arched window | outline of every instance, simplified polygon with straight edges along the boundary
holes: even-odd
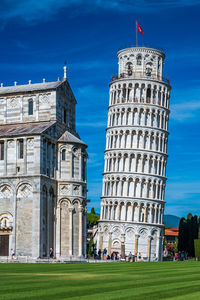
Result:
[[[143,56],[139,55],[137,57],[137,65],[141,65],[142,63],[142,57]]]
[[[28,103],[28,113],[29,115],[33,115],[33,101],[31,98]]]
[[[130,62],[129,61],[126,65],[127,72],[130,77],[132,75],[133,67],[132,63]]]
[[[150,103],[151,99],[151,88],[148,87],[147,90],[147,103]]]
[[[149,61],[146,65],[146,74],[147,76],[151,76],[152,72],[152,63],[150,62]]]
[[[66,149],[62,150],[62,160],[64,161],[66,158],[66,150],[64,150]]]

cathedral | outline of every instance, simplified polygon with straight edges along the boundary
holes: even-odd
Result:
[[[66,77],[66,67],[64,67],[64,77],[62,81],[58,80],[54,82],[30,83],[23,85],[17,85],[5,87],[1,83],[0,92],[0,256],[9,256],[13,250],[16,256],[28,256],[34,258],[43,258],[49,256],[49,249],[53,248],[54,255],[58,258],[81,257],[86,256],[86,218],[87,214],[86,201],[87,188],[86,183],[86,175],[87,145],[80,139],[75,126],[75,107],[77,103]]]
[[[109,107],[108,112],[108,124],[106,134],[105,164],[103,176],[103,185],[101,201],[101,214],[98,231],[98,249],[107,249],[109,256],[113,251],[117,252],[123,257],[131,252],[136,258],[146,260],[162,260],[162,244],[164,227],[163,218],[165,201],[164,196],[166,180],[167,148],[168,136],[169,102],[171,86],[168,79],[163,78],[163,67],[165,55],[161,50],[143,47],[131,47],[118,51],[118,75],[111,78]]]

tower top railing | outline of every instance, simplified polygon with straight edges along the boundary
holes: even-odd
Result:
[[[119,75],[112,75],[111,78],[111,84],[114,81],[118,80],[129,79],[145,79],[156,80],[164,82],[170,85],[170,83],[169,78],[164,77],[160,75],[151,73],[150,74],[140,71],[142,72],[134,72],[130,75],[126,73],[122,73]]]
[[[165,54],[165,50],[163,48],[155,46],[156,45],[151,45],[147,44],[139,45],[136,46],[135,44],[129,44],[125,45],[121,45],[123,46],[119,47],[118,52],[131,48],[144,48],[153,50],[163,52],[161,53]]]

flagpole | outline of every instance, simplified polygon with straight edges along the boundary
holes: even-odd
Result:
[[[137,46],[137,19],[136,21],[136,48]]]

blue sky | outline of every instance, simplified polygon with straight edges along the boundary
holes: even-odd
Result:
[[[88,205],[88,211],[93,206],[99,212],[105,142],[105,134],[109,93],[109,84],[111,75],[117,72],[117,61],[116,54],[119,48],[135,44],[135,20],[137,19],[144,31],[144,35],[139,40],[139,45],[146,45],[162,48],[166,52],[165,75],[169,77],[172,87],[171,96],[170,132],[168,150],[169,157],[167,167],[166,208],[165,213],[183,216],[190,212],[200,215],[200,129],[200,40],[199,36],[200,22],[200,1],[176,0],[161,1],[157,0],[132,0],[127,1],[119,0],[39,0],[0,0],[0,34],[1,38],[0,57],[0,81],[7,85],[12,85],[16,81],[20,84],[28,83],[29,78],[33,82],[41,82],[44,77],[48,81],[54,81],[59,76],[63,77],[63,63],[67,60],[68,78],[78,103],[77,108],[77,129],[81,137],[88,145],[89,158],[88,163],[88,199],[92,200]]]

